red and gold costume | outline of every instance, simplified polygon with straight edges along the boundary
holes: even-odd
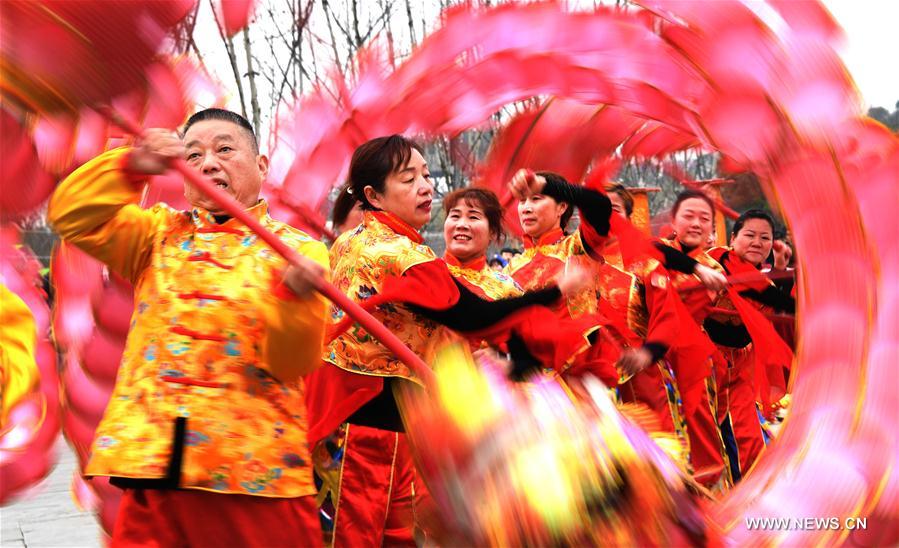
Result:
[[[423,243],[421,236],[395,216],[384,212],[367,212],[362,225],[340,237],[335,242],[330,253],[335,286],[355,300],[362,301],[381,292],[387,279],[402,277],[411,267],[438,260],[431,249]],[[420,383],[415,374],[390,351],[355,325],[332,341],[324,357],[325,361],[350,372],[383,377],[397,377]],[[378,307],[375,316],[403,342],[428,362],[441,344],[446,344],[449,331],[404,307]],[[336,321],[343,319],[343,312],[335,308],[331,318]]]
[[[702,358],[697,362],[695,354],[689,355],[675,351],[670,354],[674,372],[681,385],[685,417],[690,445],[690,456],[697,481],[717,491],[725,490],[732,482],[729,463],[717,419],[717,403],[715,373],[710,359]],[[697,329],[713,304],[713,299],[693,274],[669,270],[674,290],[693,288],[688,291],[681,291],[680,296],[695,324],[688,327]],[[701,264],[720,271],[722,267],[702,249],[685,250],[677,240],[663,240],[662,243],[680,251]],[[689,323],[690,319],[682,313],[680,321]]]
[[[626,342],[629,346],[638,347],[646,341],[651,346],[656,345],[662,355],[676,343],[679,332],[679,320],[668,279],[668,273],[660,263],[653,259],[645,259],[630,266],[629,272],[611,263],[615,261],[620,264],[620,254],[615,254],[615,247],[608,249],[608,258],[599,269],[598,286],[598,296],[615,312],[622,316],[634,339]],[[676,379],[669,365],[662,359],[657,359],[654,363],[618,386],[618,394],[622,402],[640,402],[652,409],[659,418],[663,430],[676,434],[686,450],[689,446],[680,393]]]
[[[450,253],[446,252],[444,258],[451,275],[468,289],[478,296],[491,301],[512,297],[520,296],[523,292],[516,282],[510,277],[489,267],[485,256],[481,256],[471,261],[463,263]],[[472,350],[477,350],[484,347],[489,346],[485,341],[475,338],[470,340]]]
[[[504,270],[524,291],[549,287],[563,271],[567,264],[576,264],[589,271],[595,272],[597,268],[596,262],[588,256],[588,247],[585,246],[581,229],[567,236],[560,228],[556,228],[537,239],[525,235],[523,239],[525,248],[524,252],[512,258]],[[562,315],[566,313],[573,318],[597,312],[596,287],[588,287],[566,300],[566,306],[559,305],[557,309]],[[596,237],[590,246],[594,249],[602,249],[603,239]]]
[[[420,384],[414,373],[385,347],[356,324],[350,324],[349,328],[329,343],[322,357],[327,365],[315,373],[311,382],[325,382],[324,390],[310,391],[309,404],[319,410],[311,425],[313,442],[333,431],[351,415],[384,389],[384,379],[396,377]],[[394,216],[384,212],[366,212],[362,224],[338,237],[330,252],[334,285],[360,304],[383,292],[388,280],[402,276],[412,267],[429,264],[438,260],[416,231]],[[425,358],[430,357],[437,350],[435,340],[439,338],[446,342],[452,339],[450,332],[435,322],[414,313],[405,306],[385,304],[369,311],[394,332],[405,344]],[[344,312],[332,305],[331,320],[335,325],[344,319]]]
[[[616,382],[617,373],[612,365],[617,354],[613,349],[606,348],[603,354],[598,346],[591,347],[592,355],[582,354],[586,339],[595,328],[584,316],[577,322],[556,319],[550,310],[531,309],[528,313],[518,314],[522,321],[517,324],[515,330],[518,336],[526,338],[533,346],[544,347],[548,346],[543,341],[555,339],[556,346],[566,348],[572,358],[563,358],[567,364],[558,370],[563,371],[574,362],[589,361],[589,366],[593,372],[606,380],[610,384]],[[448,252],[444,258],[453,277],[474,293],[488,300],[494,300],[519,296],[524,293],[517,283],[510,277],[487,266],[486,258],[482,256],[470,262],[462,263]],[[572,340],[561,335],[568,328],[560,326],[567,324],[580,325],[585,341]],[[495,349],[512,357],[514,367],[516,358],[520,358],[503,340],[504,334],[493,341]],[[490,342],[475,337],[470,339],[472,350],[491,346]],[[526,368],[521,370],[513,370],[512,377],[523,376],[531,371]],[[530,360],[534,356],[526,356],[524,360]]]
[[[676,289],[693,289],[680,292],[681,299],[693,317],[700,325],[708,314],[710,307],[714,306],[720,297],[704,289],[695,275],[672,270],[672,283]],[[700,248],[685,249],[678,240],[661,239],[660,242],[683,253],[700,264],[723,273],[723,267],[709,255],[707,251]]]
[[[728,443],[732,453],[732,467],[737,475],[744,476],[765,448],[766,440],[760,420],[759,404],[763,390],[770,389],[772,402],[778,400],[786,391],[784,370],[790,368],[791,354],[782,352],[771,338],[776,336],[772,325],[768,335],[756,332],[754,337],[743,325],[744,321],[731,299],[724,299],[719,303],[720,309],[733,311],[733,314],[711,313],[705,323],[727,363],[726,371],[718,377],[718,419],[726,438],[732,434],[733,440]],[[749,297],[744,301],[763,314],[773,313],[775,308],[763,303],[769,293],[779,294],[772,281],[759,275],[740,285],[747,288],[740,294]],[[721,247],[709,249],[709,255],[719,262],[729,275],[738,276],[758,273],[756,267],[737,256],[732,249]],[[770,368],[763,363],[768,356],[772,357]],[[767,319],[759,318],[760,321],[770,323]],[[757,356],[760,351],[767,356]]]
[[[315,494],[306,435],[307,431],[303,375],[317,368],[324,331],[326,302],[320,295],[298,298],[279,283],[287,264],[246,227],[231,219],[219,224],[207,210],[177,211],[162,204],[144,210],[137,205],[145,179],[126,173],[127,148],[105,153],[76,170],[54,191],[47,215],[61,237],[89,253],[134,284],[136,305],[113,395],[96,433],[86,472],[88,476],[110,476],[127,487],[124,509],[148,502],[128,499],[154,486],[231,494],[229,505],[246,495],[276,499],[269,505],[252,503],[259,511],[294,512],[276,500]],[[247,211],[296,250],[326,267],[326,247],[297,230],[270,218],[264,200]],[[121,512],[119,521],[135,520],[137,513]],[[263,530],[254,538],[263,544],[268,538]],[[129,525],[152,528],[153,521]],[[314,542],[317,537],[301,537]]]
[[[608,332],[623,330],[621,325],[615,325],[600,309],[598,298],[599,263],[589,255],[592,249],[602,249],[606,238],[597,234],[587,223],[582,223],[581,227],[571,235],[565,235],[561,229],[554,229],[537,239],[524,235],[525,251],[513,258],[504,270],[525,292],[550,286],[568,265],[576,265],[591,274],[591,282],[583,289],[555,307],[555,311],[563,319],[586,320],[596,317],[597,325],[602,324],[610,328]],[[590,351],[594,357],[584,357],[582,363],[562,370],[568,374],[579,374],[588,370],[602,379],[612,389],[618,383],[618,375],[613,366],[618,350],[607,340],[593,345]]]
[[[333,545],[340,546],[379,545],[413,545],[415,475],[402,427],[395,418],[378,415],[397,413],[391,389],[384,379],[394,379],[421,384],[415,373],[356,323],[329,344],[323,356],[326,365],[310,378],[309,406],[313,413],[313,441],[322,438],[347,421],[343,455],[335,503]],[[333,281],[336,287],[359,303],[381,293],[388,279],[401,277],[412,268],[439,260],[417,232],[398,218],[388,213],[367,211],[362,224],[338,237],[330,252]],[[448,329],[399,305],[385,304],[370,311],[426,362],[430,361],[439,347],[455,338]],[[343,312],[332,306],[332,320],[336,323],[343,319]]]
[[[557,287],[508,299],[493,299],[499,292],[499,285],[487,283],[489,274],[469,271],[470,278],[454,278],[445,262],[436,258],[417,232],[395,216],[381,212],[366,212],[363,224],[338,238],[330,252],[335,284],[385,324],[426,362],[432,362],[437,351],[448,343],[465,341],[455,331],[464,332],[474,339],[505,342],[513,332],[527,343],[528,349],[541,362],[560,369],[590,347],[588,336],[597,328],[583,329],[582,322],[560,321],[549,309],[530,306],[556,302],[561,295]],[[323,358],[328,364],[309,378],[309,406],[313,416],[312,440],[321,439],[344,422],[348,424],[337,497],[334,536],[334,545],[391,544],[412,544],[413,506],[420,503],[421,486],[413,487],[414,473],[405,443],[404,428],[393,395],[392,387],[420,385],[420,379],[389,351],[354,324],[347,329],[341,312],[334,310],[335,336]],[[369,485],[366,490],[349,489],[354,485]]]

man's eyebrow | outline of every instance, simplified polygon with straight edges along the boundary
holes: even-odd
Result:
[[[215,137],[212,141],[234,141],[234,139],[231,135],[225,134],[220,134]],[[198,145],[199,141],[195,139],[187,143],[186,143],[185,147],[188,148]]]

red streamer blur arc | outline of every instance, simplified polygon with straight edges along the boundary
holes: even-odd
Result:
[[[320,94],[306,98],[294,114],[297,127],[314,119],[316,130],[297,155],[293,169],[324,181],[338,181],[346,168],[347,152],[369,137],[389,133],[452,134],[485,121],[501,104],[539,94],[571,98],[589,105],[606,104],[647,121],[623,142],[626,154],[650,156],[697,145],[720,152],[728,165],[755,172],[776,197],[790,220],[803,274],[800,296],[802,345],[797,357],[793,415],[752,474],[710,512],[732,542],[809,542],[808,532],[746,531],[744,517],[829,515],[878,517],[877,533],[865,533],[881,542],[895,542],[897,485],[888,479],[896,463],[896,434],[885,434],[883,409],[895,407],[889,363],[899,363],[897,287],[896,223],[888,222],[899,200],[898,137],[861,118],[858,97],[832,48],[835,24],[820,7],[803,10],[783,1],[770,3],[789,25],[775,33],[742,3],[730,0],[708,3],[647,0],[641,4],[662,20],[604,10],[573,15],[549,4],[447,12],[444,26],[426,39],[406,63],[384,78],[378,70],[360,74],[355,88],[345,87],[339,105]],[[813,490],[816,496],[795,496],[805,482],[832,486]],[[838,533],[819,532],[818,541],[836,540]],[[826,456],[839,447],[841,457],[829,462]],[[797,484],[785,470],[801,474],[803,482]],[[286,191],[300,193],[300,188],[287,180]],[[505,161],[519,154],[513,142]],[[532,33],[533,27],[566,31]],[[502,197],[501,176],[493,186]],[[848,467],[851,479],[838,480]],[[845,531],[841,538],[865,534]],[[502,162],[489,168],[507,171]],[[813,14],[811,24],[800,12]],[[599,140],[587,136],[582,145]]]
[[[720,152],[725,164],[755,173],[789,218],[802,274],[799,293],[801,345],[797,356],[793,411],[780,436],[746,479],[709,512],[731,543],[824,543],[846,540],[887,545],[899,541],[897,461],[895,367],[899,360],[899,226],[893,221],[899,197],[899,138],[861,116],[857,94],[832,45],[839,28],[818,3],[771,0],[767,5],[784,25],[771,29],[754,11],[739,1],[639,0],[639,9],[567,13],[557,2],[447,11],[443,25],[392,73],[376,47],[361,52],[354,83],[337,82],[337,101],[317,91],[283,114],[298,137],[293,143],[295,156],[282,190],[317,210],[331,188],[342,180],[352,150],[368,138],[389,133],[453,134],[484,123],[501,105],[534,96],[554,96],[552,110],[565,99],[582,104],[540,120],[550,136],[590,109],[600,112],[597,130],[620,126],[601,120],[614,109],[637,126],[615,139],[625,154],[646,158],[693,145]],[[75,110],[113,98],[147,76],[142,72],[74,73],[53,63],[62,60],[80,69],[98,54],[54,27],[45,42],[60,58],[34,51],[35,72],[52,86],[35,85],[20,68],[30,58],[20,44],[49,24],[25,2],[11,2],[17,18],[4,18],[4,34],[26,28],[22,40],[3,40],[3,94],[41,111]],[[756,531],[744,526],[747,517],[867,516],[868,531]],[[111,14],[126,19],[138,13],[97,8],[100,3],[87,3],[91,9],[65,16],[92,29],[129,28],[109,23]],[[153,31],[172,23],[185,6],[183,2],[133,4],[165,6],[150,16]],[[127,60],[121,66],[148,66],[148,42],[110,56]],[[586,133],[579,143],[606,152],[612,144],[600,130]],[[584,164],[579,149],[572,149],[568,168]],[[55,168],[67,159],[46,154],[43,159]],[[158,73],[157,81],[170,81],[168,74]],[[23,145],[21,159],[33,153]]]

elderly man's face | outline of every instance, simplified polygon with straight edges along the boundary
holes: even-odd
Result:
[[[185,134],[183,139],[186,149],[186,163],[211,178],[219,188],[230,194],[247,209],[257,203],[262,183],[267,175],[269,164],[268,159],[255,150],[250,136],[245,129],[229,121],[221,120],[205,120],[192,125]],[[185,183],[185,196],[192,206],[205,209],[216,215],[223,213],[217,205],[189,183]]]

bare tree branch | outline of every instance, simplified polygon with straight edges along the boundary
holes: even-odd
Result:
[[[339,29],[345,40],[351,52],[355,52],[356,48],[349,29],[341,25],[340,21],[330,8],[330,4],[327,0],[323,0],[323,7],[325,8],[325,12],[329,19],[329,31],[333,36],[333,32],[330,28],[331,21]],[[333,44],[336,49],[336,39]]]
[[[376,20],[372,24],[371,22],[369,28],[363,37],[362,44],[368,41],[376,31],[378,25],[381,25],[381,29],[386,28],[390,18],[390,14],[392,10],[392,4],[388,1],[384,6],[382,11]]]
[[[255,132],[258,135],[260,131],[261,114],[258,99],[258,95],[255,74],[253,67],[253,58],[251,50],[251,45],[249,37],[249,27],[243,29],[243,40],[247,65],[247,74],[250,90],[250,101],[252,112],[252,121]]]
[[[194,43],[193,36],[196,25],[197,17],[200,6],[199,2],[194,5],[192,10],[175,28],[172,34],[173,42],[173,52],[177,54],[185,53],[192,49],[196,52],[196,46]]]
[[[337,42],[332,23],[338,27],[344,34],[350,47],[350,58],[355,50],[352,46],[352,42],[349,38],[349,34],[341,27],[336,17],[332,14],[328,0],[323,0],[322,5],[325,12],[326,20],[330,38],[330,44],[332,48],[334,59],[334,63],[339,67],[343,68],[343,63],[337,49]]]
[[[209,4],[213,14],[221,38],[225,47],[229,60],[235,82],[237,88],[240,101],[242,115],[247,118],[247,113],[245,96],[239,67],[238,67],[236,55],[233,42],[231,38],[226,36],[224,32],[224,28],[215,9],[215,4],[213,0],[209,0]]]

